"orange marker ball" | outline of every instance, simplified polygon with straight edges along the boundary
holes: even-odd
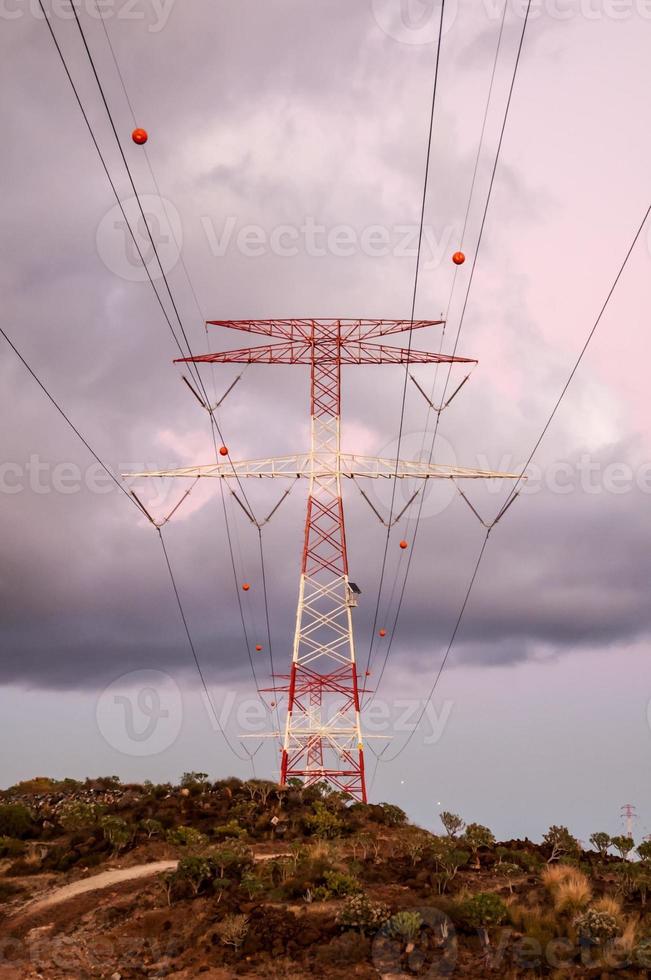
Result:
[[[148,138],[148,134],[146,130],[142,128],[135,128],[132,133],[132,141],[138,145],[143,145],[147,142]]]
[[[245,592],[250,590],[250,584],[248,583],[243,583],[242,586],[243,591],[245,591]]]
[[[382,637],[386,636],[386,630],[384,629],[380,629],[379,632],[379,636]]]
[[[452,259],[453,263],[458,266],[465,262],[465,255],[462,251],[458,251],[453,254]]]
[[[227,447],[225,446],[221,446],[219,450],[219,454],[222,456],[227,456],[229,451]]]
[[[399,542],[399,547],[404,550],[408,548],[408,543],[405,539]]]
[[[260,645],[256,645],[255,648],[256,651],[258,652],[262,651],[262,646]]]

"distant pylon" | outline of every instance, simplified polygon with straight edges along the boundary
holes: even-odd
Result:
[[[635,806],[629,803],[622,806],[621,809],[621,818],[626,822],[626,833],[628,837],[633,837],[633,822],[637,817]]]

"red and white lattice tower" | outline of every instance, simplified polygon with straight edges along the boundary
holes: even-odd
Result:
[[[515,477],[507,474],[341,453],[341,365],[377,364],[476,363],[469,359],[369,342],[387,335],[438,324],[444,321],[313,319],[278,319],[274,320],[208,321],[214,325],[276,338],[281,342],[182,359],[198,363],[297,364],[311,367],[311,445],[308,453],[248,461],[231,461],[155,472],[126,474],[132,476],[240,478],[244,477],[309,478],[309,491],[291,668],[282,685],[274,689],[287,695],[287,712],[284,733],[275,733],[283,738],[280,783],[297,776],[309,784],[325,780],[359,800],[366,801],[363,737],[360,716],[360,695],[365,689],[356,664],[352,612],[357,603],[356,590],[349,581],[341,482],[343,478],[445,479]]]

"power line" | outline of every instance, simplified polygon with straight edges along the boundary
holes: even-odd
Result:
[[[420,261],[429,175],[435,109],[440,57],[445,0],[441,0],[441,5],[430,113],[424,176],[420,212],[419,231],[412,293],[409,335],[402,395],[396,454],[395,473],[398,472],[401,445],[403,432],[409,369],[409,362],[413,336],[413,327],[420,269]],[[368,673],[370,664],[382,593],[392,526],[392,521],[396,490],[397,479],[393,479],[390,508],[379,580],[378,592],[365,671]]]
[[[221,733],[231,751],[242,761],[246,761],[246,756],[240,755],[231,743],[222,725],[210,694],[189,628],[177,585],[170,561],[161,528],[157,528],[159,538],[165,562],[167,567],[183,625],[203,689]]]
[[[42,0],[38,1],[46,25],[62,64],[94,146],[97,152],[104,171],[119,208],[125,221],[125,226],[128,230],[144,269],[180,354],[184,356],[184,351],[179,341],[168,313],[161,299],[134,232],[128,219],[123,205],[98,142],[87,114],[85,110],[78,90],[67,64],[64,54],[55,34],[43,4]]]
[[[38,0],[51,37],[54,43],[95,147],[138,254],[175,341],[182,358],[186,355],[176,335],[174,328],[160,296],[129,221],[84,107],[62,51],[46,13],[41,0]],[[72,3],[73,14],[87,55],[122,159],[147,232],[148,237],[186,344],[188,353],[192,356],[192,350],[168,281],[166,274],[147,221],[129,165],[121,145],[117,129],[84,32],[75,8]],[[262,703],[266,706],[266,702],[262,698],[253,663],[238,590],[237,596],[241,611],[247,649],[256,688]],[[216,429],[223,445],[224,439],[213,411],[209,410],[213,446],[217,456]],[[198,368],[190,363],[209,406],[210,402]],[[229,456],[229,461],[248,507],[252,511],[244,489]],[[201,309],[184,261],[183,266],[200,313]],[[232,550],[229,545],[234,577],[237,589],[237,574]],[[266,618],[269,622],[266,586],[263,590]],[[150,163],[149,168],[160,198],[161,196]],[[127,100],[133,112],[123,79],[120,75]],[[107,34],[113,56],[119,73],[119,67]],[[228,517],[225,510],[225,517],[229,539]]]
[[[525,473],[550,426],[581,363],[631,255],[651,212],[649,205],[635,234],[584,344],[556,401],[548,418],[543,427],[540,435],[537,439],[518,480],[518,484],[523,478]],[[471,595],[488,542],[492,527],[488,526],[484,538],[450,640],[427,697],[415,725],[404,744],[394,755],[387,758],[386,762],[395,761],[409,745],[417,729],[434,694],[449,657]],[[515,486],[507,499],[507,505],[513,498]],[[505,512],[503,506],[501,513]]]
[[[109,467],[92,447],[88,441],[33,369],[1,326],[0,333],[28,372],[69,427],[132,505],[140,511],[138,504],[121,483]],[[157,528],[182,620],[189,644],[200,678],[219,728],[229,747],[239,759],[245,761],[245,757],[238,754],[233,748],[222,726],[209,693],[190,633],[187,621],[163,539],[161,529]]]
[[[519,66],[531,5],[529,0],[523,22],[497,147],[474,255],[470,274],[451,356],[456,355],[466,310],[489,208],[498,164]],[[386,669],[401,611],[410,571],[425,498],[423,493],[420,499],[403,583],[389,640],[387,644],[381,669],[375,689],[376,694]],[[433,460],[436,441],[440,424],[441,412],[437,413],[428,459],[429,464]],[[505,4],[493,71],[490,84],[492,88],[506,10]],[[452,364],[450,364],[444,386],[441,403],[445,401],[451,375]],[[373,701],[373,694],[367,704]],[[487,102],[486,113],[489,111]]]

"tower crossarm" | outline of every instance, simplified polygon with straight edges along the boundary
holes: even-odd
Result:
[[[326,365],[395,364],[452,363],[473,364],[478,363],[473,359],[419,350],[344,339],[337,341],[312,342],[306,339],[295,339],[281,343],[249,347],[176,359],[175,363],[236,363],[259,364],[296,364],[322,366]]]
[[[289,341],[304,340],[311,340],[315,334],[315,329],[318,324],[318,332],[337,332],[343,341],[360,341],[396,333],[433,326],[442,325],[444,320],[422,320],[351,318],[324,320],[318,320],[307,318],[298,319],[250,320],[209,320],[208,324]]]
[[[197,478],[202,477],[228,479],[236,479],[248,477],[267,478],[306,478],[325,479],[329,477],[386,479],[518,479],[521,474],[430,463],[424,461],[377,457],[343,453],[333,455],[304,453],[270,458],[209,464],[151,471],[128,472],[122,475],[129,478],[157,477],[162,478]]]

